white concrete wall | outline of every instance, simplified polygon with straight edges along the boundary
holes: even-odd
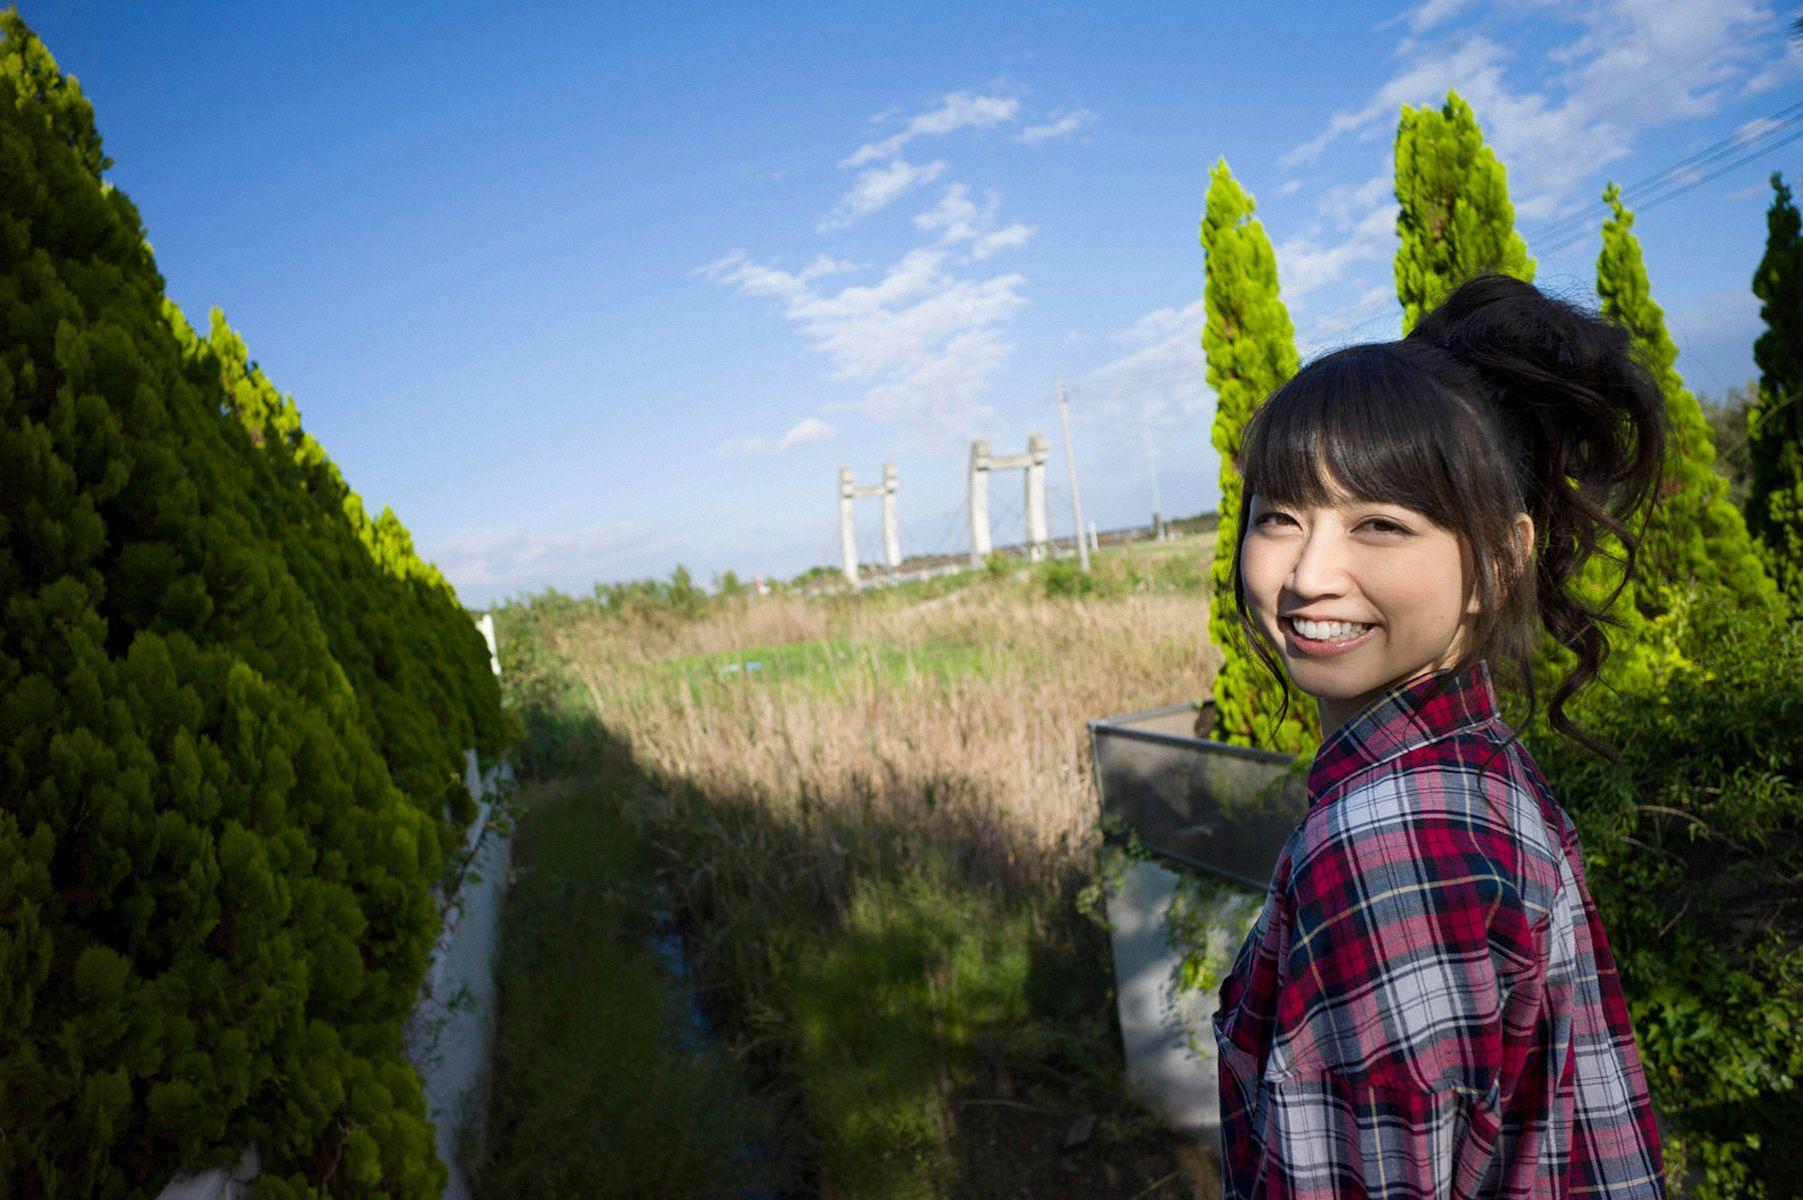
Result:
[[[505,762],[481,775],[474,750],[467,751],[466,782],[480,809],[466,836],[467,863],[444,920],[419,997],[405,1032],[409,1058],[422,1076],[428,1115],[435,1125],[437,1153],[451,1171],[445,1200],[468,1200],[471,1194],[458,1150],[479,1157],[485,1127],[487,1078],[493,1039],[502,911],[511,862],[511,830],[499,830],[491,820],[496,802],[512,773]]]
[[[1175,873],[1150,861],[1129,859],[1119,886],[1110,890],[1105,899],[1115,965],[1118,1012],[1127,1061],[1128,1084],[1139,1099],[1173,1129],[1189,1134],[1219,1133],[1218,1069],[1210,1022],[1219,998],[1213,993],[1179,991],[1175,986],[1182,953],[1173,945],[1168,920],[1179,879]]]

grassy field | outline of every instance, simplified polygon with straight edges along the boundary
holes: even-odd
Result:
[[[853,1197],[1167,1197],[1211,1195],[1210,1166],[1195,1148],[1163,1133],[1124,1095],[1105,932],[1093,917],[1098,836],[1086,721],[1204,695],[1217,659],[1206,638],[1208,537],[1104,551],[1089,578],[1067,563],[1017,564],[853,596],[681,600],[649,590],[596,603],[549,596],[499,612],[507,688],[529,731],[525,766],[540,783],[521,826],[528,848],[515,896],[543,891],[545,846],[565,856],[594,811],[626,823],[684,935],[706,1008],[755,1114],[725,1104],[723,1128],[757,1128],[783,1194]],[[587,1011],[571,993],[528,997],[508,966],[503,981],[503,1047],[496,1121],[506,1127],[524,1103],[507,1079],[542,1054],[602,1056],[564,1023],[590,1020],[624,1040],[629,1022]],[[524,911],[597,945],[605,939],[580,912],[548,919],[534,900]],[[670,1060],[673,1096],[702,1068]],[[627,956],[616,902],[609,954]],[[587,887],[556,874],[566,902]]]

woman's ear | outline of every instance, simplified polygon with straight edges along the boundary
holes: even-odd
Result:
[[[1514,569],[1518,575],[1528,570],[1532,562],[1535,543],[1535,527],[1532,517],[1525,513],[1518,513],[1515,519],[1512,531],[1515,555]]]
[[[1532,518],[1527,513],[1518,513],[1514,521],[1510,533],[1510,562],[1505,566],[1499,566],[1499,572],[1505,576],[1497,581],[1496,595],[1504,595],[1531,566],[1535,540],[1535,527]],[[1465,611],[1467,615],[1477,615],[1481,610],[1478,591],[1474,588],[1467,600]]]

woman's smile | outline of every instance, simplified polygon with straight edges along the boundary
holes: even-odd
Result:
[[[1369,641],[1379,628],[1376,624],[1334,620],[1316,620],[1292,616],[1284,618],[1284,628],[1295,653],[1316,657],[1330,657],[1345,653]]]

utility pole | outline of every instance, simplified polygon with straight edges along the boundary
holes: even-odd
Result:
[[[1163,541],[1162,506],[1156,466],[1156,454],[1149,430],[1142,426],[1142,430],[1151,473],[1151,480],[1154,497],[1153,526],[1153,540]]]
[[[1086,574],[1090,571],[1089,550],[1085,536],[1085,527],[1081,507],[1066,408],[1063,382],[1058,380],[1058,405],[1061,428],[1066,456],[1068,478],[1073,506],[1075,538],[1078,548],[1081,569]]]

